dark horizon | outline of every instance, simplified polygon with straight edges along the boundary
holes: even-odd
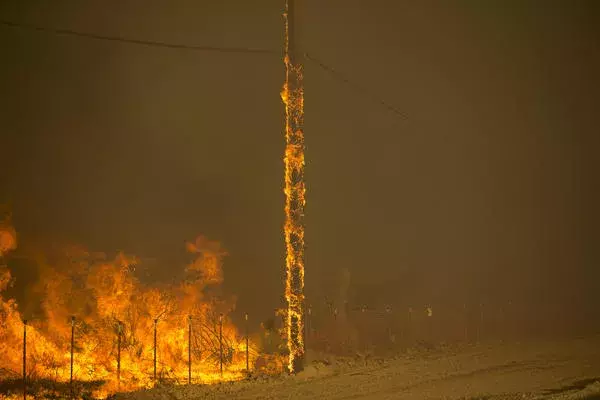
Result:
[[[596,324],[600,311],[599,174],[598,106],[600,102],[599,4],[593,1],[427,2],[300,2],[298,42],[301,48],[369,92],[363,94],[311,61],[305,59],[306,213],[306,288],[308,300],[338,299],[342,270],[348,268],[351,278],[348,300],[355,303],[434,304],[511,300],[544,313],[560,307],[560,314]],[[120,250],[150,260],[152,280],[164,282],[172,278],[172,268],[190,261],[183,244],[203,234],[226,248],[224,292],[237,297],[237,309],[265,320],[282,304],[284,267],[283,218],[283,107],[279,95],[283,81],[281,0],[175,3],[123,1],[110,7],[98,1],[49,3],[33,1],[0,2],[0,21],[150,41],[217,47],[264,49],[273,53],[251,54],[172,49],[54,34],[0,25],[1,66],[0,204],[10,204],[19,240],[17,255],[33,253],[54,243],[75,244],[110,254]],[[402,116],[384,108],[378,101],[392,105]]]

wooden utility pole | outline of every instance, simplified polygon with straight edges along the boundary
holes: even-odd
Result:
[[[284,228],[286,248],[286,288],[285,295],[287,302],[287,319],[286,323],[289,357],[288,368],[291,373],[297,373],[303,369],[305,348],[304,347],[304,246],[304,213],[305,203],[304,160],[303,106],[302,65],[298,63],[297,49],[295,39],[295,0],[286,0],[286,6],[284,15],[285,29],[284,52],[284,61],[286,70],[284,87],[281,94],[285,107],[285,132],[286,144],[284,156],[285,170],[285,224]]]

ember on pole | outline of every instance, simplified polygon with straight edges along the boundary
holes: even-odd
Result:
[[[285,295],[287,303],[287,318],[286,323],[289,357],[288,368],[291,373],[297,373],[303,369],[304,351],[304,230],[303,221],[304,217],[305,199],[304,164],[303,104],[302,65],[297,62],[294,33],[294,0],[286,0],[284,19],[285,29],[284,48],[285,82],[281,93],[281,97],[285,106],[285,133],[286,143],[284,160],[285,168],[285,224],[284,229],[286,249],[286,284]]]

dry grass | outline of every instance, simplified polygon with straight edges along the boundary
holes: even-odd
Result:
[[[499,343],[479,346],[423,348],[392,357],[383,358],[362,354],[355,357],[332,357],[325,354],[312,354],[312,360],[304,372],[296,376],[254,377],[245,381],[211,386],[167,387],[121,395],[116,398],[129,400],[164,399],[325,399],[428,399],[467,399],[544,398],[560,400],[577,398],[590,400],[600,394],[600,353],[600,336],[584,339],[507,344]]]

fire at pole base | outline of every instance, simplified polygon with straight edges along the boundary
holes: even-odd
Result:
[[[284,17],[285,21],[284,59],[286,69],[285,80],[281,96],[285,106],[285,130],[286,144],[284,160],[285,166],[285,224],[284,228],[286,248],[286,288],[285,295],[287,302],[287,343],[289,354],[288,370],[293,374],[303,370],[304,354],[304,227],[303,223],[305,200],[304,163],[303,104],[302,65],[295,63],[294,55],[293,0],[287,0]]]

